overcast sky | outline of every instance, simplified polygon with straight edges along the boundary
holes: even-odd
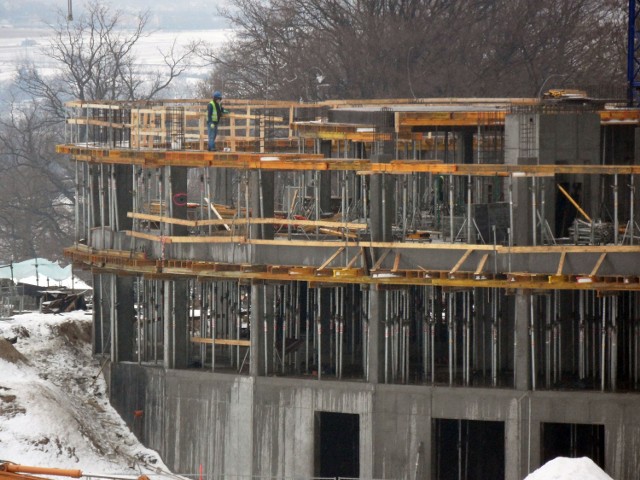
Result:
[[[217,29],[230,27],[225,19],[219,16],[218,9],[228,4],[227,0],[210,0],[206,2],[199,0],[155,0],[151,2],[147,0],[102,0],[102,2],[124,12],[135,13],[146,9],[150,9],[151,17],[150,27],[166,30]],[[48,22],[55,20],[57,9],[67,12],[68,0],[22,0],[18,2],[14,0],[0,0],[0,26],[33,27],[43,26]],[[72,8],[74,16],[79,17],[87,0],[72,0]]]

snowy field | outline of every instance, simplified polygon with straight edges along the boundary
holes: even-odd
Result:
[[[22,314],[7,320],[0,320],[0,459],[26,465],[56,468],[81,469],[85,475],[100,474],[148,475],[153,480],[179,478],[169,472],[157,453],[142,446],[109,403],[104,380],[100,372],[100,362],[90,354],[91,316],[82,311],[58,315],[34,313]],[[612,480],[609,476],[588,458],[569,459],[560,457],[549,462],[528,476],[525,480]]]

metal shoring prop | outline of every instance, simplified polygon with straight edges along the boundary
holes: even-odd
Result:
[[[268,331],[267,298],[267,283],[262,283],[261,287],[263,291],[262,293],[263,301],[263,334],[264,354],[264,366],[265,376],[269,375],[268,374],[268,347],[267,343],[268,339]]]
[[[531,388],[534,392],[536,389],[536,362],[535,339],[535,311],[534,298],[531,294],[530,297],[530,341],[531,381]]]
[[[640,354],[639,356],[640,339],[639,332],[640,334],[638,315],[638,310],[637,306],[638,302],[638,295],[635,293],[630,293],[630,307],[629,309],[630,317],[634,319],[632,323],[632,339],[633,363],[632,361],[633,369],[633,375],[634,385],[637,386],[639,374],[639,366]]]
[[[610,387],[612,391],[615,391],[617,386],[617,358],[618,350],[617,314],[617,296],[610,296],[611,299],[609,303],[610,314],[609,335],[609,343],[610,347],[609,354],[610,359],[609,363],[610,371]]]
[[[294,291],[294,316],[295,338],[300,340],[301,336],[301,317],[300,313],[301,308],[300,295],[300,282],[293,283]],[[296,373],[300,374],[299,355],[299,349],[296,349],[294,356],[294,368]]]
[[[389,383],[389,373],[388,369],[389,363],[389,321],[388,323],[389,315],[389,293],[386,289],[384,293],[385,297],[385,316],[384,320],[385,330],[385,349],[384,372],[384,382],[385,384]]]
[[[99,198],[100,220],[100,224],[102,236],[102,240],[101,238],[103,249],[105,246],[105,224],[106,218],[105,205],[105,201],[104,194],[105,196],[104,183],[104,176],[103,178],[104,170],[104,164],[100,162],[98,187],[99,189]]]
[[[580,290],[578,293],[578,319],[579,323],[578,330],[578,375],[580,380],[584,380],[585,376],[585,318],[584,291]]]
[[[284,375],[287,369],[286,360],[287,335],[290,335],[290,310],[291,312],[289,283],[285,282],[279,286],[281,293],[280,311],[281,327],[281,339],[282,343],[281,348],[281,352],[282,356],[281,361],[281,373]]]
[[[532,245],[535,246],[537,245],[537,200],[537,193],[536,176],[532,177],[531,195],[532,215],[531,219],[532,223],[531,225],[532,229]]]
[[[321,217],[320,212],[319,196],[320,192],[319,170],[315,170],[313,173],[314,198],[315,220],[320,220]],[[319,230],[319,226],[316,225],[315,231],[316,235],[316,239],[318,239],[320,234]]]
[[[157,349],[158,339],[158,325],[161,320],[160,303],[162,295],[161,296],[159,285],[160,282],[157,280],[153,280],[153,302],[154,310],[152,334],[152,344],[153,360],[156,365],[158,361]]]
[[[339,357],[338,368],[339,374],[338,378],[342,379],[343,370],[343,366],[344,340],[344,325],[345,321],[344,317],[345,309],[345,293],[344,288],[346,287],[341,287],[341,298],[339,314],[340,325],[339,338]]]
[[[472,221],[473,223],[472,216],[472,179],[471,175],[468,175],[467,180],[467,243],[476,243],[472,241]]]
[[[619,228],[619,224],[618,211],[619,207],[618,190],[618,176],[617,172],[614,176],[614,184],[613,188],[614,202],[614,244],[617,245],[618,243],[619,231],[618,233]]]
[[[362,360],[364,381],[368,381],[369,377],[369,348],[368,341],[369,343],[368,330],[368,316],[369,300],[368,290],[362,290],[361,308],[360,315],[360,320],[362,331]]]
[[[427,301],[427,285],[422,287],[424,301],[423,302],[425,306],[422,318],[422,376],[423,381],[427,381],[428,371],[428,360],[429,356],[428,345],[428,322],[429,310]]]
[[[86,222],[85,226],[86,230],[85,236],[87,245],[89,243],[91,238],[90,234],[93,223],[93,197],[94,199],[93,190],[93,182],[92,173],[93,169],[92,166],[88,164],[83,165],[83,174],[85,181],[83,185],[83,190],[85,210]]]
[[[398,347],[397,343],[398,339],[397,325],[398,321],[397,312],[397,291],[392,291],[389,293],[390,301],[390,315],[387,317],[389,324],[390,352],[390,369],[391,383],[395,383],[397,379],[397,375],[398,367],[397,363],[398,357]]]
[[[316,294],[317,318],[317,356],[318,360],[317,365],[317,376],[318,380],[321,380],[322,374],[322,312],[321,291],[321,287],[318,287]]]
[[[75,202],[76,208],[74,208],[74,241],[76,245],[79,243],[80,235],[80,211],[81,207],[80,198],[79,173],[79,162],[76,157],[74,168],[75,171],[74,176],[74,192],[75,196],[74,200]],[[66,129],[66,122],[65,127]]]
[[[355,366],[356,358],[356,343],[358,340],[358,336],[360,336],[360,342],[362,342],[362,332],[357,331],[358,322],[356,322],[356,312],[360,312],[362,309],[362,297],[359,293],[358,285],[352,284],[348,287],[352,290],[349,299],[348,309],[345,305],[345,312],[346,320],[348,320],[348,335],[350,335],[351,342],[350,359],[350,364]]]
[[[551,304],[548,296],[544,296],[545,304],[545,385],[547,389],[551,389],[552,354],[553,347],[552,342],[552,321]]]
[[[405,294],[405,313],[406,317],[405,332],[405,352],[404,356],[405,362],[405,383],[408,383],[409,379],[410,367],[410,334],[411,322],[410,315],[409,300],[410,296],[408,290]]]
[[[599,307],[596,294],[592,291],[591,296],[592,300],[591,305],[591,352],[592,352],[591,373],[595,379],[597,375],[598,365],[597,359],[598,351],[598,330],[600,327],[598,323],[598,315]]]
[[[560,296],[562,292],[556,290],[556,305],[557,333],[556,341],[557,355],[557,376],[556,381],[561,383],[562,379],[562,366],[563,362],[562,357],[562,305],[560,302]]]
[[[272,304],[273,308],[272,321],[272,339],[271,343],[273,368],[275,374],[277,373],[278,357],[277,359],[278,353],[277,345],[278,327],[277,323],[280,316],[280,305],[282,302],[278,302],[279,298],[279,285],[273,285],[273,300]]]
[[[432,313],[432,314],[430,320],[430,343],[431,381],[432,385],[436,384],[435,383],[435,338],[436,330],[435,332],[436,324],[436,303],[435,299],[436,293],[436,286],[431,286]]]
[[[453,346],[454,338],[453,313],[453,309],[452,292],[446,292],[447,300],[447,319],[448,341],[448,355],[449,385],[452,386],[453,385],[454,377],[453,365],[454,359],[454,353]]]
[[[607,312],[606,305],[606,301],[607,297],[602,297],[600,301],[601,305],[601,310],[602,318],[601,316],[600,347],[600,360],[601,390],[604,391],[606,390],[606,370],[605,372],[606,352],[607,326],[606,317]]]
[[[239,284],[240,280],[236,282],[229,282],[230,294],[230,301],[233,302],[231,306],[231,313],[230,322],[235,323],[235,339],[239,341],[241,332],[241,310],[240,305],[241,301]],[[240,345],[231,346],[232,361],[233,363],[233,353],[235,350],[235,364],[232,365],[239,371],[241,365],[240,354]]]
[[[309,354],[310,324],[310,319],[313,309],[312,292],[307,283],[306,298],[306,304],[305,327],[305,372],[308,376],[309,372]]]
[[[407,231],[407,199],[408,191],[407,193],[408,183],[408,175],[403,175],[402,186],[402,239],[405,240]]]
[[[509,220],[508,243],[509,247],[508,260],[508,271],[511,272],[511,247],[513,247],[513,236],[514,214],[513,189],[513,174],[510,174],[509,177],[508,193],[509,199]]]
[[[458,336],[458,326],[460,319],[458,313],[458,304],[457,299],[458,295],[455,291],[450,294],[451,298],[452,309],[453,333],[453,363],[452,365],[453,369],[454,381],[458,380],[457,379],[457,370],[458,350],[458,344],[457,340]]]
[[[454,182],[453,175],[449,173],[449,212],[450,242],[455,244],[454,229]]]
[[[497,301],[499,296],[497,288],[493,288],[491,293],[493,298],[491,305],[492,312],[491,333],[491,356],[492,386],[497,388],[498,382],[499,354],[498,352],[499,334],[498,309]]]
[[[635,231],[634,233],[635,222],[634,213],[635,193],[634,176],[632,173],[630,176],[630,186],[629,184],[630,192],[630,218],[629,222],[630,240],[630,245],[634,245],[634,237]]]
[[[217,320],[219,317],[219,313],[220,309],[218,293],[218,286],[219,282],[215,280],[211,282],[210,289],[211,301],[210,299],[211,317],[211,329],[210,333],[212,340],[212,359],[211,366],[212,372],[215,371],[215,349],[216,351],[215,339],[217,336],[217,331],[218,325]]]
[[[466,386],[470,385],[471,369],[471,328],[473,315],[472,308],[472,295],[470,291],[465,292],[466,296],[466,312],[464,321],[466,333],[466,346],[465,350],[466,356]]]

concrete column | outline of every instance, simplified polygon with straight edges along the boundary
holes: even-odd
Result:
[[[462,143],[461,156],[462,163],[469,164],[474,163],[473,147],[474,131],[471,129],[466,129],[462,132],[462,136],[461,143]]]
[[[512,235],[514,245],[532,245],[532,231],[531,220],[532,210],[530,206],[531,201],[530,178],[513,178],[513,217],[514,221]]]
[[[529,290],[517,289],[515,297],[514,313],[515,331],[515,351],[514,355],[515,385],[516,390],[527,391],[530,387],[530,338],[529,333],[531,298],[531,294]]]
[[[378,383],[384,383],[384,333],[385,335],[384,323],[386,320],[385,312],[386,306],[386,292],[378,289],[372,286],[370,291],[369,322],[369,333],[368,340],[369,362],[368,368],[369,374],[369,383],[375,384]]]
[[[180,167],[165,167],[165,175],[166,181],[169,186],[166,197],[166,203],[168,210],[167,215],[171,214],[174,218],[187,219],[187,169]],[[174,236],[186,236],[188,232],[186,225],[171,225],[170,230]]]
[[[394,199],[395,177],[391,175],[378,174],[380,175],[372,175],[370,181],[370,203],[371,235],[373,241],[392,241],[392,227],[394,212]],[[388,155],[373,155],[372,162],[388,163],[392,157]]]
[[[117,219],[118,231],[132,230],[132,219],[127,216],[127,213],[133,210],[133,198],[132,194],[133,176],[133,166],[129,165],[113,165],[116,185]],[[114,230],[116,226],[114,223]]]
[[[135,319],[134,298],[134,276],[115,276],[115,293],[117,300],[115,306],[116,316],[116,336],[112,337],[113,342],[116,346],[115,357],[111,360],[115,362],[124,361],[133,361],[135,357],[134,352],[135,340],[134,317]]]
[[[331,212],[331,171],[322,171],[318,174],[320,178],[319,193],[320,208],[321,212]],[[331,140],[320,140],[320,153],[324,155],[327,159],[331,157]]]
[[[100,169],[98,164],[92,165],[88,165],[89,177],[89,183],[91,203],[91,227],[96,227],[100,225],[100,200],[99,185]]]
[[[103,303],[108,300],[109,296],[103,294],[103,283],[105,275],[97,274],[93,274],[93,281],[94,288],[93,297],[93,324],[94,324],[92,345],[94,354],[104,354],[109,352],[109,347],[107,343],[110,335],[109,309],[109,305]]]
[[[260,376],[274,372],[272,344],[273,340],[273,295],[272,286],[258,281],[253,281],[251,285],[251,303],[250,316],[251,334],[250,375],[255,376]]]
[[[274,172],[256,170],[250,172],[250,201],[253,218],[274,218]],[[251,237],[261,239],[274,239],[274,229],[273,225],[251,225]]]
[[[165,368],[185,368],[188,363],[188,343],[187,310],[187,280],[177,280],[173,281],[167,280],[164,283],[164,344],[164,352],[163,359]]]

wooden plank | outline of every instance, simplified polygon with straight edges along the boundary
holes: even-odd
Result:
[[[485,253],[482,257],[474,273],[476,275],[477,275],[481,274],[488,259],[489,255],[488,253]]]
[[[391,249],[386,249],[381,256],[376,262],[372,269],[372,271],[374,271],[380,268],[381,265],[387,256],[391,251]]]
[[[561,192],[581,214],[590,224],[592,221],[591,217],[585,212],[577,202],[577,201],[573,199],[569,193],[559,184],[556,185]]]
[[[322,270],[328,266],[337,256],[345,250],[345,247],[340,247],[336,252],[329,257],[329,259],[324,262],[318,269],[318,270]]]
[[[209,344],[222,345],[241,346],[250,347],[251,345],[251,340],[231,339],[224,339],[216,338],[216,339],[201,337],[191,337],[190,341],[194,343]]]
[[[557,276],[562,275],[562,272],[566,256],[566,252],[562,252],[561,255],[556,273]]]
[[[401,256],[400,252],[397,252],[395,257],[393,267],[392,266],[391,272],[397,272],[399,267]]]
[[[473,251],[473,249],[468,249],[462,256],[448,274],[452,274],[456,273],[461,266],[466,260]]]
[[[362,255],[363,255],[363,249],[361,248],[348,263],[346,267],[347,268],[351,268],[359,257]]]
[[[592,271],[590,274],[592,277],[596,275],[598,270],[603,262],[607,254],[606,252],[605,252],[601,254]]]

